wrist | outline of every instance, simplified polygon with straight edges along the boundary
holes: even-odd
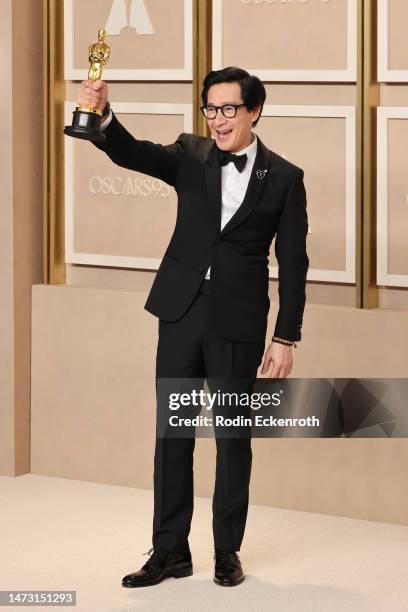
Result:
[[[111,103],[107,102],[102,112],[102,116],[101,117],[102,121],[106,119],[109,115],[110,111],[110,104]]]
[[[295,342],[291,340],[286,339],[275,336],[272,337],[272,342],[273,342],[287,346],[297,348],[297,346]]]

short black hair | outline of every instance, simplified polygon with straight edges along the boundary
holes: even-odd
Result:
[[[210,71],[205,78],[203,82],[203,87],[201,95],[203,105],[207,106],[208,92],[211,86],[217,84],[227,82],[236,82],[240,84],[242,100],[249,112],[259,106],[261,107],[259,117],[252,123],[255,127],[262,113],[263,106],[266,98],[266,91],[262,82],[258,77],[251,75],[243,69],[236,67],[228,67],[214,71]]]

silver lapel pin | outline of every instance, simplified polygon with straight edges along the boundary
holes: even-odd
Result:
[[[256,171],[256,175],[258,179],[263,179],[265,177],[268,170],[266,169],[262,170],[258,170]]]

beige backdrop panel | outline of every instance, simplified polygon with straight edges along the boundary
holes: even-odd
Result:
[[[346,266],[345,254],[346,238],[346,136],[345,132],[346,120],[341,118],[281,117],[263,117],[257,130],[263,142],[270,148],[304,170],[308,204],[308,213],[311,232],[308,236],[308,253],[310,261],[310,268],[330,270],[344,270]],[[277,264],[272,248],[271,255],[271,265]]]
[[[408,85],[399,85],[395,83],[391,85],[385,84],[380,84],[380,106],[393,106],[408,107]],[[379,306],[383,308],[398,308],[408,310],[408,288],[401,288],[381,287],[379,290]],[[406,156],[405,149],[401,159],[402,164]],[[406,170],[404,168],[404,175],[406,174]]]
[[[73,179],[74,233],[74,244],[76,252],[147,258],[161,258],[174,228],[176,211],[176,191],[163,182],[143,174],[121,168],[110,160],[105,153],[80,141],[74,141],[74,175]],[[172,143],[184,129],[183,116],[136,114],[118,114],[118,118],[132,134],[137,134],[138,138],[164,144]]]
[[[184,69],[184,0],[172,0],[168,3],[161,0],[144,0],[144,4],[152,25],[154,33],[148,34],[138,33],[134,27],[127,25],[121,31],[119,35],[106,36],[106,42],[111,46],[112,52],[108,67],[112,69]],[[125,24],[130,13],[131,0],[100,0],[89,2],[81,0],[74,0],[73,6],[74,22],[74,69],[88,69],[88,45],[96,41],[97,30],[101,27],[105,28],[112,8],[120,14],[122,5],[128,7],[125,18]]]
[[[42,19],[42,0],[2,0],[0,4],[0,104],[1,127],[0,135],[1,186],[0,239],[0,276],[1,280],[0,301],[0,474],[13,476],[25,473],[29,470],[30,452],[30,397],[31,285],[42,281],[43,189],[42,173],[43,135],[43,119],[42,96],[43,92]]]
[[[32,421],[31,469],[33,473],[152,489],[155,412],[154,372],[158,321],[144,310],[146,291],[125,291],[37,285],[33,288]],[[392,521],[408,524],[408,496],[406,484],[407,440],[354,439],[350,440],[260,440],[254,441],[254,463],[250,502],[383,521]],[[295,351],[294,377],[406,377],[408,373],[408,312],[369,310],[309,305],[305,312],[304,340]],[[200,439],[195,457],[195,494],[207,496],[212,495],[214,480],[214,440]],[[269,323],[268,338],[272,332],[277,312],[277,303],[272,303]]]
[[[347,0],[318,1],[303,3],[230,0],[223,0],[222,39],[222,62],[224,66],[235,65],[259,69],[290,69],[294,70],[311,69],[347,69]],[[237,45],[237,33],[246,33],[240,37]]]
[[[388,0],[389,4],[389,29],[388,33],[389,49],[389,69],[394,70],[408,70],[408,56],[407,33],[408,11],[408,4],[406,0]]]
[[[0,224],[0,276],[2,280],[2,285],[0,295],[0,376],[0,474],[13,475],[15,468],[15,414],[16,410],[14,372],[15,367],[14,350],[14,330],[15,322],[13,240],[13,161],[13,125],[12,104],[13,84],[10,76],[13,66],[13,59],[12,0],[6,0],[2,6],[2,17],[0,21],[0,85],[2,94],[0,98],[0,111],[2,119],[2,126],[0,142],[1,174],[2,190]]]
[[[407,161],[408,139],[408,119],[388,119],[388,152],[389,156],[388,163],[388,239],[389,243],[388,254],[388,273],[408,275],[408,243],[407,239],[408,219],[408,182]]]

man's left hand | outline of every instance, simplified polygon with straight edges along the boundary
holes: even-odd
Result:
[[[261,372],[262,375],[267,374],[271,366],[273,366],[269,374],[269,378],[286,378],[291,372],[293,365],[292,347],[276,342],[271,342],[265,354]]]

